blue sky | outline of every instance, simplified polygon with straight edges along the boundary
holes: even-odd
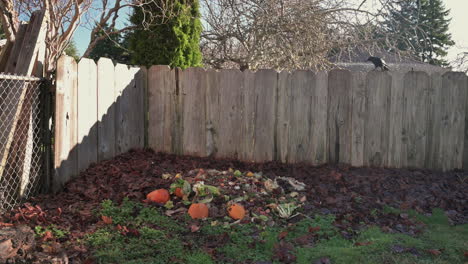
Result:
[[[455,58],[457,55],[463,48],[468,49],[468,34],[465,32],[468,32],[467,25],[468,27],[468,17],[467,13],[468,7],[468,0],[444,0],[446,7],[451,10],[450,15],[452,19],[450,27],[450,31],[454,40],[457,44],[449,50],[448,57],[449,61]],[[82,55],[88,45],[90,36],[90,30],[83,26],[81,26],[76,30],[74,37],[74,41],[76,42],[78,50]],[[122,18],[127,16],[122,13]]]

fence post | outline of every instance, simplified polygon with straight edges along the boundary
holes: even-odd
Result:
[[[40,183],[40,193],[48,193],[51,188],[51,176],[53,172],[52,167],[52,162],[53,158],[51,142],[51,132],[50,121],[53,114],[51,110],[53,101],[52,98],[51,86],[52,86],[50,81],[44,80],[41,86],[41,100],[40,105],[42,110],[41,113],[40,125],[42,133],[41,138],[40,146],[44,148],[42,152],[42,171]]]
[[[78,167],[77,158],[77,151],[76,147],[77,143],[77,64],[73,58],[64,56],[59,59],[57,66],[57,73],[55,109],[54,161],[54,178],[52,182],[53,191],[57,191],[73,176],[77,174]]]

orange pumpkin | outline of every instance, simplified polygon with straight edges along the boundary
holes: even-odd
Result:
[[[164,204],[169,201],[170,197],[169,192],[165,189],[159,189],[152,192],[147,195],[147,199],[150,201],[162,204]]]
[[[182,188],[178,187],[174,190],[174,193],[177,197],[182,198],[183,198],[183,193]]]
[[[202,203],[195,203],[191,205],[188,211],[188,212],[192,219],[202,219],[207,218],[209,214],[209,210],[206,204]]]
[[[244,218],[246,213],[244,208],[242,205],[235,203],[237,204],[233,204],[228,207],[228,212],[230,217],[236,220],[239,220]]]

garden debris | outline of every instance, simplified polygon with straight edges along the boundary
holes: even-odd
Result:
[[[294,179],[289,177],[278,177],[275,179],[285,182],[291,186],[294,190],[299,191],[304,191],[306,186],[305,184]],[[287,189],[289,189],[288,187]]]
[[[279,186],[277,182],[276,181],[276,180],[267,179],[264,183],[265,188],[268,192],[272,192],[278,188],[279,188]]]
[[[222,171],[222,170],[207,169],[199,168],[183,173],[178,173],[176,177],[166,175],[165,178],[172,180],[169,191],[176,196],[171,201],[171,208],[186,208],[188,205],[196,203],[201,204],[210,204],[208,216],[212,219],[229,216],[235,220],[241,220],[246,222],[252,222],[254,218],[266,220],[264,222],[275,217],[274,213],[281,218],[288,219],[296,216],[295,210],[301,207],[306,200],[304,189],[297,186],[303,186],[305,185],[288,177],[281,177],[281,181],[288,185],[283,188],[278,185],[277,181],[280,177],[272,179],[264,177],[262,173],[254,173],[250,171],[243,172],[239,170],[230,169]],[[201,219],[206,218],[205,212],[201,213],[193,205],[189,211],[192,218],[197,219]],[[180,195],[175,195],[176,191],[179,187],[184,196],[180,200]],[[269,206],[275,209],[274,211],[264,209]],[[172,210],[167,215],[172,215]],[[301,189],[301,195],[297,189]],[[267,201],[274,203],[267,204]],[[285,190],[291,191],[289,194]]]

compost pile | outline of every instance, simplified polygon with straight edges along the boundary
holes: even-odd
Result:
[[[263,177],[262,173],[244,172],[231,169],[226,171],[197,169],[190,171],[184,175],[180,173],[175,175],[164,173],[161,178],[171,181],[170,192],[165,189],[158,189],[148,194],[145,202],[162,206],[167,209],[166,215],[172,216],[177,213],[188,213],[192,219],[202,219],[210,217],[216,220],[218,218],[229,217],[240,222],[268,222],[275,216],[285,219],[289,219],[300,214],[292,214],[306,202],[305,184],[289,177],[276,177],[272,179]],[[185,208],[190,205],[189,210]]]
[[[305,164],[289,165],[272,162],[258,164],[208,158],[199,158],[155,153],[149,150],[132,150],[113,159],[95,164],[65,186],[63,191],[54,195],[44,195],[38,196],[0,218],[0,242],[4,233],[22,229],[22,233],[32,235],[20,237],[20,241],[4,240],[0,244],[0,248],[8,249],[9,258],[27,258],[22,253],[32,247],[37,249],[34,258],[59,262],[64,253],[68,258],[85,259],[90,253],[86,247],[73,243],[111,220],[97,213],[103,200],[109,199],[117,203],[127,199],[143,202],[147,206],[158,207],[168,216],[181,219],[191,216],[192,221],[208,221],[213,225],[227,225],[249,223],[268,225],[285,224],[318,214],[332,214],[336,216],[335,226],[339,227],[343,236],[352,238],[354,230],[358,230],[369,224],[377,225],[387,232],[401,232],[411,235],[419,233],[421,226],[405,214],[384,214],[381,209],[387,206],[404,210],[411,209],[427,215],[435,207],[442,208],[454,224],[468,223],[468,174],[462,171],[454,171],[445,173],[420,170],[369,168],[354,168],[342,165],[310,166]],[[39,237],[34,237],[34,227],[51,225],[63,230],[69,230],[69,234],[61,238],[51,237],[46,231]],[[187,229],[194,228],[189,222]]]

